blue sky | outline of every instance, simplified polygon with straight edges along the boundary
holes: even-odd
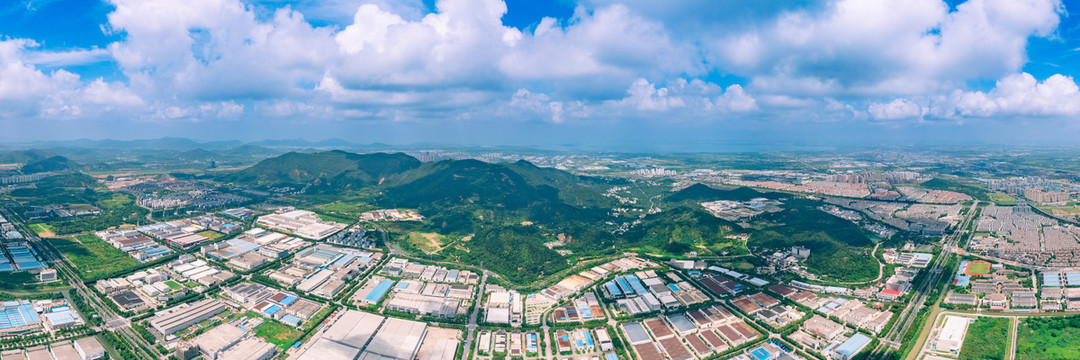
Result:
[[[0,130],[0,141],[181,136],[199,139],[342,138],[358,142],[560,145],[652,149],[690,145],[705,150],[722,143],[1038,143],[1071,144],[1080,132],[1080,91],[1075,80],[1080,70],[1080,24],[1071,5],[1054,0],[1008,1],[875,0],[783,1],[501,0],[12,0],[0,6]]]

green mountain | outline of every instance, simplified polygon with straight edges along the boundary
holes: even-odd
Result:
[[[785,210],[775,213],[761,215],[762,223],[758,224],[748,240],[748,247],[774,250],[786,249],[798,245],[811,249],[811,255],[804,263],[809,271],[842,281],[865,281],[873,279],[878,273],[878,265],[871,251],[874,245],[870,238],[860,230],[857,224],[829,214],[817,208],[822,202],[804,199],[791,199],[785,201]]]
[[[278,151],[263,147],[260,146],[248,144],[230,148],[221,152],[222,154],[236,156],[243,156],[272,155],[278,153]]]
[[[672,209],[649,215],[642,219],[640,224],[623,235],[624,239],[632,246],[642,247],[653,252],[666,252],[671,254],[680,255],[689,251],[699,251],[703,248],[718,254],[725,253],[729,255],[744,254],[748,253],[739,240],[724,239],[724,235],[738,231],[739,227],[731,222],[716,217],[704,210],[700,205],[681,205]]]
[[[597,191],[591,188],[596,183],[556,169],[539,168],[525,161],[508,164],[496,164],[473,160],[449,160],[436,163],[429,163],[418,169],[405,173],[394,179],[388,188],[384,190],[379,202],[390,206],[416,208],[426,204],[439,204],[453,206],[464,204],[473,204],[487,208],[511,210],[520,210],[539,204],[566,204],[578,206],[599,205],[604,201]]]
[[[0,164],[9,164],[13,163],[20,164],[27,164],[45,159],[52,155],[41,150],[36,150],[32,149],[30,150],[20,150],[0,152]]]
[[[300,153],[292,152],[264,160],[244,170],[226,175],[223,180],[250,186],[273,186],[278,185],[309,186],[317,191],[338,191],[376,185],[387,177],[418,168],[421,164],[419,160],[401,153],[389,154],[385,153],[357,154],[337,150],[317,153]]]
[[[21,172],[28,174],[44,172],[57,172],[69,170],[75,167],[76,163],[63,156],[54,156],[42,160],[27,164],[21,168]]]
[[[481,265],[488,269],[492,269],[510,281],[520,284],[528,284],[570,267],[568,261],[556,252],[543,245],[543,235],[536,227],[522,226],[505,226],[480,229],[468,244],[469,251],[461,254],[461,260],[466,263]]]
[[[784,193],[768,192],[760,192],[752,188],[746,187],[741,187],[729,190],[725,189],[718,189],[699,183],[690,186],[668,195],[666,201],[675,203],[689,200],[697,202],[704,201],[726,200],[739,201],[747,201],[756,198],[782,199],[790,197]]]
[[[200,148],[192,150],[184,151],[177,154],[177,158],[187,160],[203,161],[222,158],[222,155]]]

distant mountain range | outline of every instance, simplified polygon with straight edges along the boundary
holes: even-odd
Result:
[[[66,171],[75,168],[78,164],[62,156],[53,156],[24,165],[20,170],[23,174],[29,174],[45,172],[57,172]]]
[[[291,152],[261,161],[252,166],[237,172],[222,175],[221,180],[247,186],[291,186],[306,187],[310,186],[322,191],[336,191],[361,188],[381,183],[386,177],[400,174],[419,167],[422,162],[412,157],[401,153],[391,154],[382,153],[356,154],[338,150],[315,153],[303,153]]]
[[[748,201],[754,198],[759,198],[779,199],[791,197],[785,193],[771,192],[761,192],[748,187],[742,187],[731,189],[718,189],[699,183],[690,186],[668,195],[665,200],[669,202],[695,201],[699,202],[706,201],[729,200],[734,201]]]
[[[336,148],[341,148],[371,150],[386,150],[396,147],[382,143],[364,144],[358,144],[344,139],[336,138],[317,141],[311,141],[299,138],[293,139],[273,139],[245,142],[237,140],[213,141],[202,142],[186,138],[170,137],[163,137],[154,139],[121,140],[105,139],[85,139],[32,142],[17,144],[0,144],[0,146],[28,148],[88,148],[111,149],[154,149],[187,150],[202,149],[210,151],[222,151],[251,146],[263,148],[282,148],[298,150],[306,149],[311,152]]]

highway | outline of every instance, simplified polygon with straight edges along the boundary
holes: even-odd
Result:
[[[928,268],[929,276],[923,277],[923,283],[917,284],[912,297],[903,311],[899,314],[895,324],[885,336],[880,336],[878,346],[873,350],[869,359],[877,360],[886,359],[886,355],[900,347],[902,340],[910,341],[914,339],[900,339],[913,324],[919,313],[926,306],[925,302],[933,290],[933,285],[937,284],[941,277],[951,275],[943,273],[946,265],[956,249],[959,242],[967,233],[967,228],[976,217],[978,203],[977,199],[971,206],[964,219],[958,225],[953,233],[949,235],[940,254],[935,259],[932,266]]]

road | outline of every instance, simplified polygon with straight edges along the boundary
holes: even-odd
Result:
[[[106,330],[113,330],[121,340],[127,342],[127,346],[139,356],[149,359],[164,358],[166,354],[159,354],[153,343],[149,344],[130,327],[130,321],[116,313],[104,303],[105,300],[101,299],[83,283],[69,263],[48,244],[40,238],[25,224],[25,220],[18,214],[6,208],[2,208],[5,217],[24,234],[25,239],[35,247],[51,267],[57,270],[58,277],[68,284],[72,286],[72,290],[81,295],[93,309],[79,309],[88,317],[90,310],[97,313],[104,321]]]
[[[949,235],[941,252],[929,269],[929,275],[924,278],[922,283],[918,284],[913,292],[913,296],[904,309],[898,316],[896,325],[884,336],[879,338],[879,344],[871,353],[870,359],[880,360],[885,358],[887,354],[901,346],[901,338],[913,324],[919,313],[925,306],[926,300],[934,289],[932,288],[940,279],[943,274],[945,265],[952,256],[960,240],[965,236],[967,227],[976,217],[978,203],[977,199],[971,206],[965,217],[958,225],[953,233]]]
[[[466,341],[463,347],[463,352],[462,354],[463,358],[467,358],[470,353],[471,355],[471,346],[476,332],[479,310],[483,305],[478,303],[474,305],[467,328]],[[480,298],[484,291],[486,281],[488,277],[488,272],[484,271],[482,275],[478,290],[479,293],[478,298]]]
[[[1009,355],[1010,355],[1009,360],[1015,360],[1015,356],[1017,348],[1018,338],[1018,325],[1020,321],[1020,317],[1014,317],[1012,320],[1012,337],[1010,346]]]

